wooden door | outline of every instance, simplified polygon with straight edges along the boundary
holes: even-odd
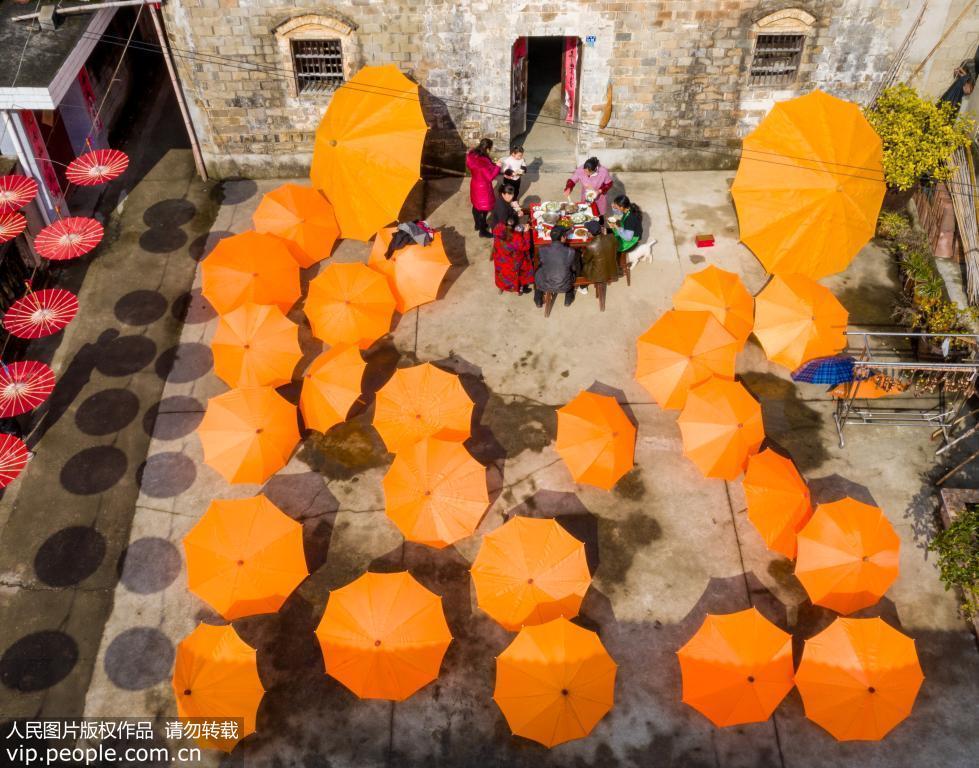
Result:
[[[510,134],[512,140],[526,132],[527,128],[528,55],[528,38],[520,37],[514,43],[512,49]]]

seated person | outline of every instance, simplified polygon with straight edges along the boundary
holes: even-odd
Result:
[[[591,283],[604,283],[617,278],[618,274],[618,241],[615,235],[609,233],[607,227],[602,225],[599,221],[589,221],[584,226],[593,236],[592,240],[584,246],[581,252],[582,264],[581,276]]]
[[[541,308],[544,302],[544,293],[565,293],[565,306],[569,306],[575,300],[574,283],[579,264],[579,257],[572,248],[567,245],[569,231],[567,227],[556,226],[551,229],[551,243],[540,248],[538,255],[539,265],[535,273],[534,303]]]
[[[619,243],[619,251],[623,253],[627,252],[636,246],[643,236],[642,213],[638,206],[631,202],[627,196],[619,195],[613,202],[613,208],[616,220],[610,224]]]

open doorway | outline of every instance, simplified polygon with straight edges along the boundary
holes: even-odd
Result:
[[[567,155],[574,152],[576,123],[578,111],[580,39],[576,37],[547,36],[518,38],[513,45],[511,109],[511,143],[522,143],[528,154],[542,155],[545,160],[560,153],[562,166],[567,165]]]

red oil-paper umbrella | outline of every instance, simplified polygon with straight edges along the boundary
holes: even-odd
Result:
[[[114,149],[99,149],[84,154],[74,159],[67,167],[66,176],[72,183],[83,186],[97,185],[113,180],[122,174],[128,166],[129,158],[125,153]]]
[[[15,212],[0,214],[0,243],[5,243],[15,238],[25,230],[26,226],[26,219],[22,214]]]
[[[12,434],[0,434],[0,489],[4,488],[14,481],[26,465],[29,454],[27,447],[22,440]]]
[[[62,289],[47,289],[35,292],[29,288],[26,295],[14,302],[3,317],[3,324],[7,331],[16,337],[30,339],[46,337],[58,332],[68,325],[78,312],[78,298],[69,291]]]
[[[37,183],[33,178],[20,174],[9,174],[0,176],[0,214],[16,211],[31,201],[37,193],[38,189]]]
[[[42,256],[51,260],[67,260],[76,258],[90,251],[97,246],[103,236],[103,226],[96,220],[89,217],[68,217],[55,222],[41,230],[34,242],[35,250]]]
[[[31,410],[45,401],[54,389],[55,379],[53,371],[46,365],[38,361],[21,361],[7,365],[0,362],[0,417],[13,417]]]

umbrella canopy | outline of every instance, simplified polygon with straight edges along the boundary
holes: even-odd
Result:
[[[361,263],[332,263],[309,283],[309,292],[304,310],[316,337],[330,344],[354,344],[363,349],[369,348],[375,341],[389,332],[396,305],[394,297],[384,276]]]
[[[837,618],[829,627],[806,641],[795,681],[803,701],[806,716],[827,730],[838,740],[879,740],[909,715],[924,677],[916,653],[914,640],[893,628],[879,618],[859,619]]]
[[[457,375],[442,370],[428,363],[397,369],[390,379],[376,394],[373,424],[390,452],[397,452],[426,437],[462,442],[470,436],[472,416],[474,404],[465,391]]]
[[[835,356],[816,358],[808,361],[792,372],[791,376],[794,381],[798,382],[829,385],[833,386],[852,381],[854,377],[854,358],[847,355],[833,355]]]
[[[30,339],[46,337],[58,332],[67,326],[78,312],[78,301],[76,295],[64,289],[47,289],[36,292],[29,288],[27,293],[11,305],[3,317],[3,325],[8,332],[17,337]]]
[[[418,95],[418,86],[410,81],[393,65],[364,67],[334,93],[316,133],[310,177],[315,187],[322,190],[333,205],[344,238],[366,241],[382,227],[399,218],[401,208],[408,194],[419,179],[421,153],[427,129]]]
[[[56,221],[42,229],[34,240],[34,247],[39,255],[53,261],[62,261],[77,258],[91,251],[101,242],[104,232],[102,225],[95,218],[83,217],[70,217]]]
[[[857,382],[854,390],[850,391],[849,387],[845,384],[840,384],[829,391],[829,395],[834,398],[873,399],[898,395],[905,391],[908,386],[896,379],[875,376],[871,378]]]
[[[898,577],[900,540],[881,509],[848,497],[836,502],[818,505],[811,519],[798,534],[798,555],[795,572],[813,603],[846,615],[876,603]]]
[[[245,303],[276,305],[286,314],[300,296],[299,268],[282,239],[271,235],[248,231],[221,240],[201,263],[202,294],[214,307],[219,314],[225,314]]]
[[[41,362],[28,360],[12,363],[8,365],[0,362],[0,417],[6,418],[16,416],[34,409],[49,397],[55,385],[55,377],[51,368]]]
[[[210,605],[228,621],[247,616],[276,612],[291,593],[308,575],[303,546],[302,526],[282,512],[260,493],[251,499],[213,500],[205,513],[183,539],[187,565],[188,589]]]
[[[269,386],[278,387],[291,381],[294,368],[302,357],[298,336],[298,326],[287,318],[277,306],[246,303],[220,317],[211,343],[215,373],[231,387]]]
[[[197,429],[204,451],[204,462],[219,472],[229,483],[262,483],[287,463],[299,439],[295,408],[271,387],[249,387],[230,391],[212,398],[208,402],[204,416]]]
[[[26,219],[23,214],[15,212],[0,213],[0,243],[4,243],[14,239],[26,229]]]
[[[738,214],[741,240],[753,251],[768,272],[779,274],[796,273],[817,279],[843,270],[875,233],[878,215],[885,191],[881,140],[863,116],[860,107],[817,90],[806,95],[776,104],[755,130],[744,139],[740,165],[731,191]]]
[[[357,346],[338,345],[322,353],[312,362],[304,375],[299,406],[306,427],[324,433],[337,424],[345,420],[350,409],[361,394],[363,377],[366,365]]]
[[[445,619],[440,597],[419,584],[408,572],[393,573],[367,573],[346,586],[331,592],[322,619],[315,631],[322,650],[326,671],[362,699],[403,700],[438,677],[442,659],[452,637]]]
[[[553,519],[514,517],[491,533],[485,535],[471,570],[479,607],[507,630],[518,631],[522,626],[541,624],[559,617],[570,618],[576,616],[591,581],[584,544],[572,536]]]
[[[12,434],[0,433],[0,489],[5,488],[17,478],[28,462],[29,452],[23,441]]]
[[[395,251],[390,260],[384,257],[396,228],[384,228],[378,231],[371,250],[368,265],[385,275],[397,301],[397,310],[403,314],[413,308],[436,300],[441,283],[451,264],[445,252],[441,232],[435,232],[432,242],[426,246],[412,244]]]
[[[635,378],[653,397],[663,409],[680,409],[685,405],[689,389],[715,376],[734,380],[735,360],[740,345],[733,335],[708,311],[668,310],[637,340],[637,365]]]
[[[473,458],[461,443],[424,438],[416,443],[405,447],[398,452],[383,480],[386,513],[406,539],[440,549],[473,534],[489,505],[485,467]]]
[[[673,307],[678,310],[689,311],[708,311],[731,333],[741,348],[751,333],[753,323],[754,305],[752,296],[745,287],[740,277],[733,273],[711,265],[701,271],[686,276],[680,287],[673,295]]]
[[[34,199],[38,190],[38,184],[33,178],[19,174],[7,174],[0,177],[0,214],[5,214],[18,210]]]
[[[765,618],[754,607],[740,612],[723,615],[708,615],[693,637],[677,652],[683,681],[683,702],[699,711],[719,727],[766,721],[793,686],[792,637]]]
[[[128,168],[129,158],[125,153],[114,149],[99,149],[81,155],[70,162],[65,173],[69,181],[79,186],[90,186],[105,183],[118,177]]]
[[[743,484],[747,505],[748,519],[763,538],[767,548],[794,560],[797,550],[797,533],[807,522],[812,514],[809,489],[791,460],[781,456],[771,449],[766,449],[749,458]]]
[[[339,234],[339,227],[332,206],[319,191],[295,184],[287,183],[264,195],[252,217],[256,232],[275,235],[283,239],[290,252],[300,267],[306,268],[329,257]]]
[[[514,734],[531,739],[549,747],[586,736],[613,706],[616,666],[596,633],[582,628],[562,617],[544,624],[523,627],[508,647],[498,656],[494,698]]]
[[[754,334],[762,346],[768,359],[793,370],[812,358],[835,354],[846,346],[847,311],[827,288],[803,275],[775,275],[756,298]]]
[[[760,405],[739,382],[713,378],[691,390],[684,408],[677,419],[682,437],[684,455],[696,464],[706,477],[733,480],[744,471],[749,457],[757,452],[765,436]]]
[[[178,644],[172,682],[179,718],[200,718],[209,720],[242,719],[242,725],[235,738],[219,739],[198,739],[200,745],[230,752],[238,741],[255,731],[257,711],[265,692],[258,674],[256,650],[242,641],[231,625],[217,626],[202,623]]]
[[[636,429],[615,399],[611,397],[584,391],[557,411],[557,434],[555,448],[565,463],[576,482],[587,484],[608,490],[612,488],[624,474],[631,470],[634,464]]]

